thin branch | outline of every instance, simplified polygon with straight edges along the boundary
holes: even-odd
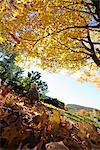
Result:
[[[78,53],[82,53],[90,56],[90,53],[88,53],[84,51],[76,51],[72,49],[67,47],[67,46],[56,39],[53,40],[55,40],[61,45],[67,48],[66,50],[71,50],[73,52]]]
[[[91,53],[92,53],[91,49],[87,47],[83,41],[81,41],[82,45],[86,48],[85,49]],[[91,55],[91,54],[90,53],[90,55]]]
[[[90,12],[82,10],[75,9],[71,8],[69,8],[66,6],[54,6],[57,7],[64,8],[68,10],[80,12],[88,14],[93,14],[91,15],[96,14],[94,12]]]
[[[34,40],[35,41],[36,41],[35,44],[33,46],[35,46],[41,40],[56,33],[60,33],[60,32],[63,32],[64,30],[68,30],[69,29],[79,28],[79,29],[82,29],[83,28],[84,29],[94,28],[95,29],[95,28],[98,28],[100,26],[100,24],[95,26],[88,26],[88,25],[85,25],[85,26],[72,26],[72,27],[66,27],[55,32],[49,33],[46,35],[40,38],[38,40]],[[24,38],[24,39],[22,37],[18,37],[24,40],[26,40],[29,41],[29,39],[26,39]],[[33,40],[30,40],[30,41],[33,41]]]
[[[89,53],[82,51],[76,51],[70,48],[69,49],[73,52],[78,53],[82,53],[90,56],[90,53]]]
[[[92,3],[88,3],[84,1],[83,2],[85,6],[89,9],[90,13],[93,13],[93,15],[94,19],[98,22],[100,22],[100,8],[99,3],[100,5],[99,0],[98,1],[94,0],[92,0]],[[95,8],[95,13],[92,12],[92,10],[90,6],[96,7]],[[96,17],[97,15],[98,17],[99,18]],[[95,15],[96,15],[96,16],[95,17]]]
[[[98,28],[100,27],[100,24],[94,26],[88,25],[82,26],[78,26],[66,27],[56,32],[59,33],[65,30],[77,28],[78,29],[79,28],[80,29],[84,28],[83,29],[95,28],[93,29]],[[52,33],[51,32],[51,34],[52,34]]]
[[[89,41],[88,41],[84,39],[83,39],[71,38],[79,41],[81,41],[79,42],[83,41],[89,44]],[[93,44],[100,45],[100,43],[98,42],[92,42]]]
[[[98,42],[91,42],[96,45],[100,45],[100,43]],[[84,42],[89,43],[89,41],[82,39]]]

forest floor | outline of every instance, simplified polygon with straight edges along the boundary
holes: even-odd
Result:
[[[72,114],[67,111],[42,102],[41,101],[36,103],[32,106],[30,104],[26,104],[25,102],[25,98],[17,96],[17,95],[11,92],[12,93],[8,93],[3,97],[1,94],[0,101],[0,150],[100,150],[100,123],[98,122],[94,122],[88,118],[86,118]]]

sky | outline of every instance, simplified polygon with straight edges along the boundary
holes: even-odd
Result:
[[[95,108],[100,109],[100,89],[97,89],[95,85],[91,83],[83,83],[83,84],[78,81],[74,78],[69,76],[62,73],[51,73],[41,70],[43,69],[35,68],[34,66],[34,69],[30,69],[29,71],[33,70],[34,71],[38,71],[40,72],[42,76],[41,79],[47,83],[48,87],[48,91],[47,96],[53,97],[58,99],[66,104],[76,104],[84,106],[91,107]]]

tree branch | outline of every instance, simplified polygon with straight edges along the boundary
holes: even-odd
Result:
[[[91,42],[96,45],[100,45],[100,43],[98,42]],[[84,42],[89,43],[89,41],[82,39]]]
[[[87,55],[90,56],[90,53],[88,53],[84,51],[76,51],[72,49],[67,47],[67,46],[56,39],[53,40],[55,40],[61,45],[67,48],[66,50],[71,50],[73,52],[78,53],[82,53]]]
[[[78,29],[82,29],[83,28],[84,29],[95,28],[93,29],[98,28],[100,27],[100,24],[93,26],[89,25],[81,26],[76,26],[66,27],[56,32],[59,33],[65,30],[77,28]]]
[[[94,15],[95,13],[82,10],[75,9],[71,8],[69,8],[66,6],[53,6],[55,7],[64,8],[71,11],[75,11],[84,13],[89,14],[90,14]]]
[[[95,52],[94,46],[90,37],[90,34],[88,30],[88,36],[87,37],[91,48],[91,52],[92,52],[91,56],[93,60],[96,64],[98,66],[100,66],[100,61]]]

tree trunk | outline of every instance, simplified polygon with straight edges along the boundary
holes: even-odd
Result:
[[[93,60],[96,64],[96,65],[100,67],[100,61],[97,57],[96,54],[94,54],[91,56]]]

